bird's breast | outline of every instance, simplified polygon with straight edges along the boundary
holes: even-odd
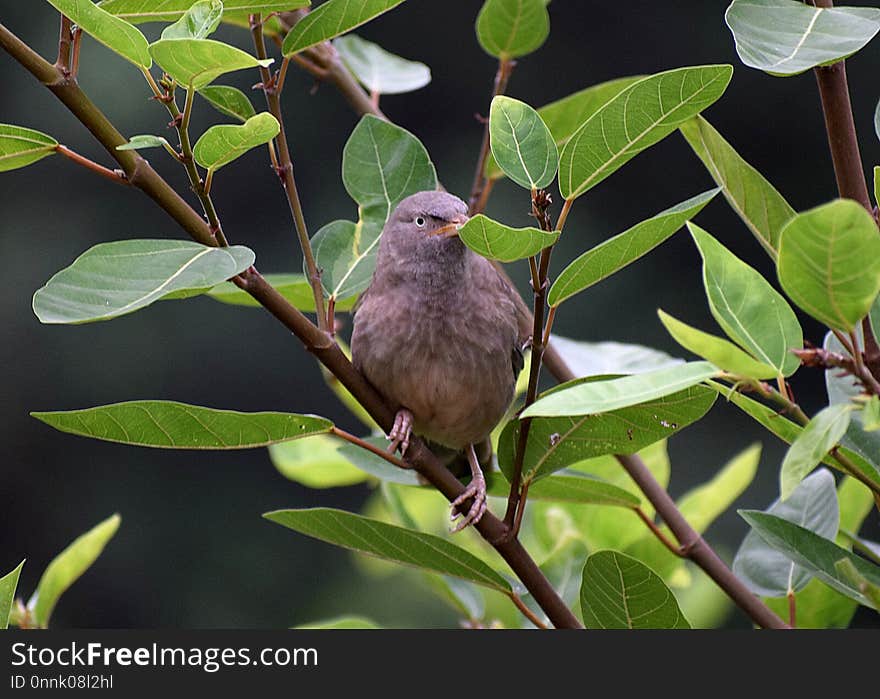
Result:
[[[393,405],[407,408],[413,413],[416,433],[447,446],[458,448],[482,440],[504,415],[513,397],[514,377],[510,355],[516,342],[515,310],[508,299],[475,298],[463,289],[461,294],[447,293],[437,299],[425,285],[400,285],[377,294],[370,291],[356,315],[352,344],[354,364]]]

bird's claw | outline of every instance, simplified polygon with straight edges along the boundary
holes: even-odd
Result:
[[[394,423],[392,429],[388,434],[388,438],[391,442],[388,449],[389,453],[394,453],[399,447],[401,456],[404,456],[408,448],[413,426],[413,416],[411,412],[405,409],[401,409],[396,414]]]
[[[486,500],[487,494],[485,477],[480,473],[473,477],[466,489],[451,503],[451,519],[454,523],[457,518],[462,517],[452,529],[452,534],[460,531],[468,526],[479,522],[487,510],[487,504]],[[473,498],[469,511],[465,514],[457,508],[470,498]]]

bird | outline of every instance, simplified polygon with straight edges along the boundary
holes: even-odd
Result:
[[[489,432],[504,418],[514,398],[516,381],[523,364],[523,349],[529,339],[522,337],[517,317],[526,306],[507,278],[490,261],[467,248],[457,234],[468,219],[467,206],[461,199],[444,191],[422,191],[404,198],[394,209],[382,229],[373,277],[355,307],[351,344],[352,364],[396,411],[389,450],[405,455],[412,433],[446,449],[447,465],[463,451],[471,471],[471,482],[450,506],[454,532],[479,522],[486,510],[486,481],[474,448],[488,443]],[[471,497],[472,503],[466,514],[458,508]]]

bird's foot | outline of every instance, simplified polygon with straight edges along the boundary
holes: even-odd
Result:
[[[392,429],[388,435],[388,439],[392,442],[387,450],[393,454],[399,447],[401,456],[405,455],[408,448],[413,426],[413,416],[411,412],[405,409],[401,409],[396,414],[394,423]]]
[[[476,457],[473,445],[468,445],[466,452],[471,469],[472,477],[471,481],[466,488],[451,504],[451,520],[455,521],[458,517],[463,517],[453,526],[452,533],[457,532],[472,524],[476,524],[481,520],[487,509],[487,492],[485,478]],[[471,507],[466,514],[458,508],[465,502],[472,498]]]
[[[473,478],[463,493],[454,500],[451,506],[451,520],[454,521],[460,517],[463,517],[452,527],[452,534],[460,531],[468,526],[479,522],[487,510],[486,495],[486,483],[482,473],[477,477]],[[468,498],[473,498],[470,508],[466,514],[458,509]]]

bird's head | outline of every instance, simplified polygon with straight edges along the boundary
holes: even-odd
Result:
[[[432,238],[452,238],[458,236],[458,229],[468,220],[467,205],[459,198],[446,192],[438,191],[424,191],[409,196],[400,202],[390,217],[386,227],[392,227],[412,240]]]
[[[466,204],[460,199],[448,193],[439,191],[423,191],[403,199],[394,210],[385,225],[380,242],[378,268],[382,273],[424,276],[437,272],[450,273],[464,263],[468,255],[468,250],[458,237],[458,228],[468,220]]]

